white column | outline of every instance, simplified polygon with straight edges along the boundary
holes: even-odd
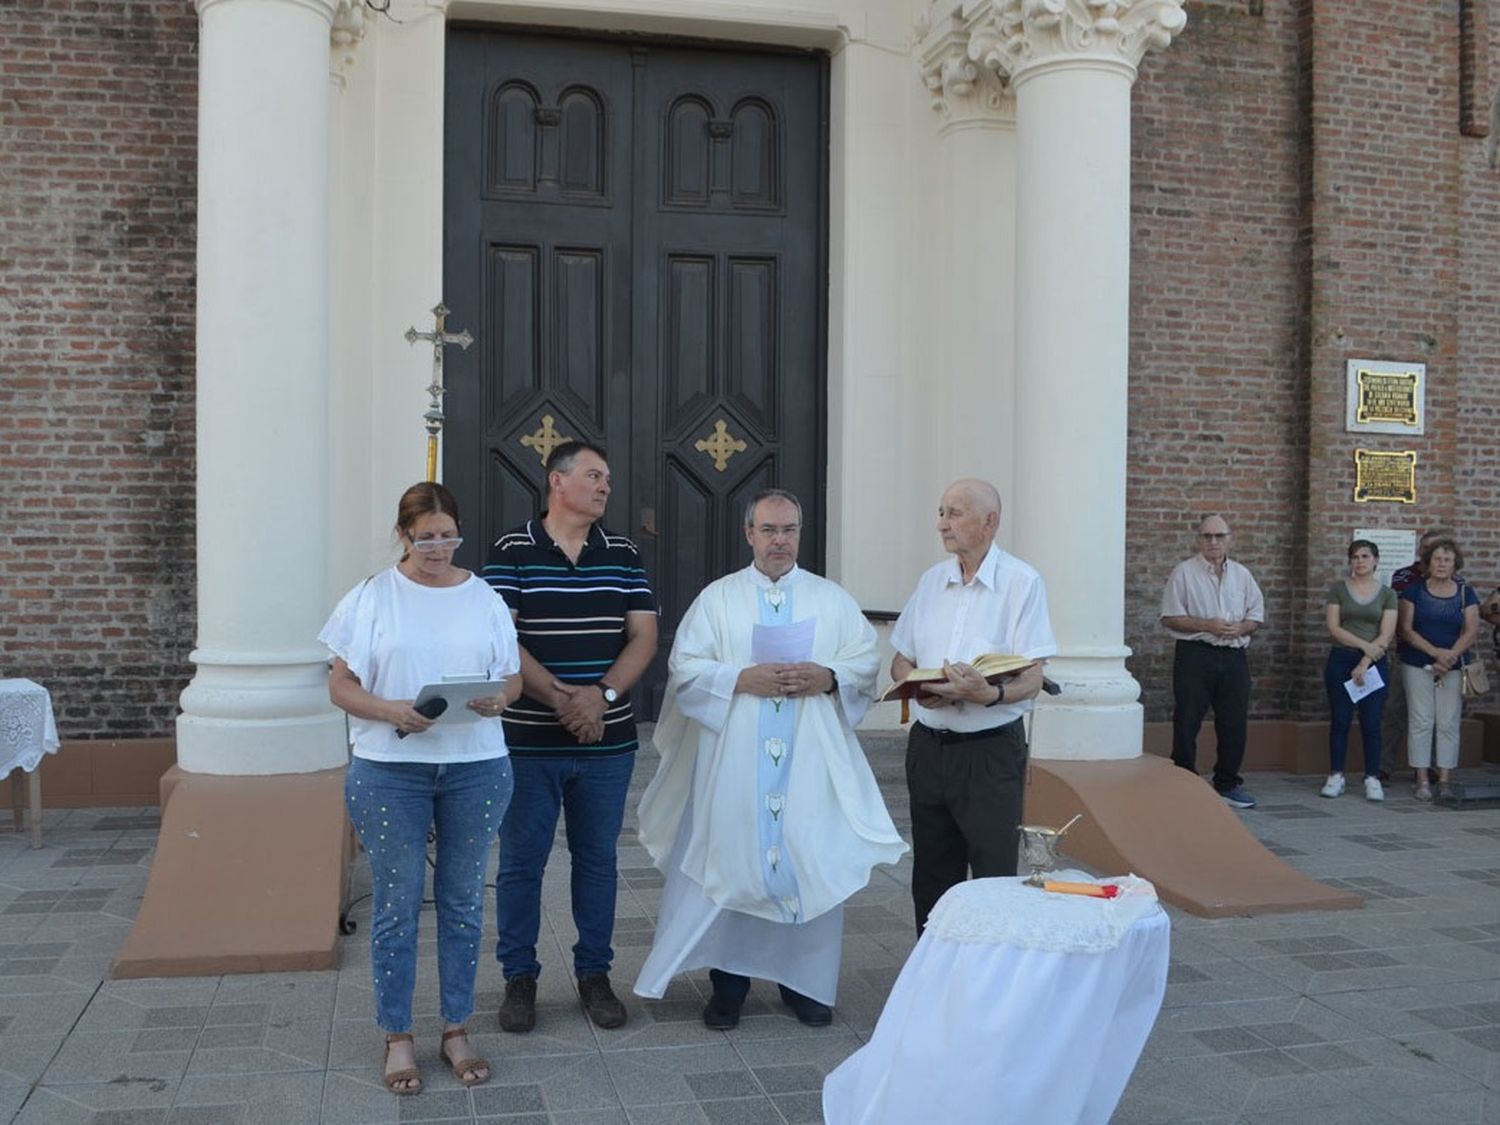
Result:
[[[324,592],[329,511],[325,448],[328,434],[329,48],[335,0],[199,0],[200,34],[197,340],[197,518],[198,646],[191,656],[198,670],[183,695],[177,730],[179,765],[187,771],[226,774],[302,773],[343,763],[343,720],[326,698],[325,650],[314,639],[330,608]]]
[[[1014,348],[1016,136],[1015,100],[1002,73],[978,61],[984,44],[974,42],[961,7],[943,14],[941,4],[929,13],[920,58],[924,81],[941,122],[938,129],[940,158],[936,177],[932,179],[941,262],[937,280],[938,299],[927,368],[940,376],[926,392],[946,430],[943,451],[930,481],[924,479],[923,516],[931,524],[940,492],[953,478],[978,477],[991,481],[1006,498],[1012,494],[1015,481],[1015,379]],[[1001,542],[1007,542],[1011,527],[1002,523]]]
[[[1123,634],[1126,496],[1129,285],[1130,93],[1140,56],[1150,47],[1164,47],[1185,22],[1180,0],[994,0],[998,33],[992,56],[1009,72],[1017,100],[1016,489],[1008,501],[1014,517],[1016,552],[1044,575],[1059,652],[1048,673],[1064,688],[1061,697],[1046,701],[1034,717],[1031,747],[1038,758],[1098,759],[1135,757],[1141,753],[1142,721],[1138,684],[1125,669]]]
[[[870,450],[899,448],[913,430],[908,399],[914,292],[921,285],[911,277],[912,211],[919,204],[912,187],[917,180],[907,124],[913,112],[923,112],[921,91],[912,83],[909,59],[873,42],[851,42],[831,59],[831,75],[828,496],[828,571],[869,609],[898,610],[908,592],[900,574],[917,572],[920,555],[902,560],[911,544],[892,541],[887,528],[903,525],[898,514],[911,468],[896,457],[869,456]]]

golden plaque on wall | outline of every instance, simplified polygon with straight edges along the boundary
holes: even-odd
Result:
[[[1425,364],[1354,359],[1346,363],[1346,431],[1365,432],[1396,434],[1420,434],[1425,432]]]
[[[1415,475],[1416,451],[1385,452],[1358,448],[1354,453],[1356,473],[1353,501],[1360,503],[1375,501],[1397,502],[1411,504],[1415,503]]]

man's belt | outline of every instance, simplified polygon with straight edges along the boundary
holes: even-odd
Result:
[[[994,737],[1009,728],[1023,723],[1023,718],[1017,718],[1008,723],[975,731],[956,731],[933,728],[924,723],[916,723],[942,743],[959,743]]]

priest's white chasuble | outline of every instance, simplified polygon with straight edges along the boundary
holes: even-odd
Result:
[[[842,903],[867,883],[874,864],[895,862],[905,852],[853,730],[873,699],[878,667],[875,633],[851,597],[836,584],[795,567],[774,583],[753,566],[712,583],[695,600],[680,625],[670,658],[667,696],[653,737],[662,761],[639,806],[640,840],[667,877],[655,940],[634,991],[659,998],[674,974],[710,967],[779,982],[827,1004],[835,999],[842,930]],[[805,659],[832,669],[838,685],[834,694],[793,699],[767,699],[733,691],[740,672],[769,653],[786,662]]]

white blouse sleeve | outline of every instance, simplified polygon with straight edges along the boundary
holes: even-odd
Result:
[[[340,601],[318,636],[318,640],[327,646],[334,656],[341,658],[367,691],[371,689],[371,674],[375,627],[374,598],[370,589],[373,579],[366,579],[347,593]]]
[[[487,671],[491,680],[503,680],[521,671],[518,640],[510,610],[503,598],[490,592],[490,629],[493,640],[493,657]]]

